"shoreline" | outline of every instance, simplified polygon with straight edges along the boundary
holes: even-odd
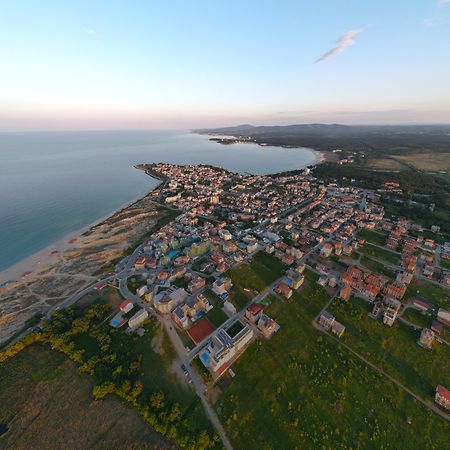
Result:
[[[142,170],[151,178],[157,182],[156,186],[144,194],[122,205],[115,210],[77,230],[69,233],[63,237],[21,260],[0,272],[0,285],[10,282],[19,281],[33,275],[35,271],[41,267],[51,263],[53,259],[58,258],[64,251],[77,248],[76,244],[79,238],[86,232],[101,224],[116,214],[131,206],[149,195],[163,183],[164,181],[142,167],[148,163],[141,163],[133,166],[136,170]],[[327,160],[322,151],[304,147],[294,147],[307,149],[314,153],[315,157],[313,162],[304,167],[292,169],[290,170],[299,170],[322,163]],[[283,172],[272,172],[264,175],[276,175]]]
[[[76,248],[77,241],[85,233],[101,224],[113,216],[130,207],[149,195],[163,183],[163,181],[144,171],[149,177],[157,181],[157,185],[143,195],[137,197],[130,201],[123,204],[115,210],[77,230],[69,233],[63,237],[21,260],[0,272],[0,285],[9,282],[21,280],[33,275],[36,270],[40,267],[50,263],[53,258],[61,255],[64,251]],[[136,170],[142,170],[135,165]]]
[[[292,170],[299,170],[325,162],[332,159],[326,157],[326,152],[322,150],[315,149],[310,147],[296,146],[286,146],[288,145],[269,143],[271,144],[265,144],[253,141],[246,141],[244,140],[241,142],[224,143],[214,139],[215,138],[222,139],[239,139],[239,137],[234,135],[222,135],[215,133],[201,133],[191,130],[191,133],[198,134],[204,136],[208,136],[209,140],[213,141],[217,144],[225,145],[246,144],[254,144],[259,146],[263,148],[268,147],[274,147],[286,149],[305,149],[310,151],[315,154],[315,158],[313,162],[304,167],[291,169]],[[268,173],[265,175],[275,175],[279,173],[283,173],[288,171],[278,171],[280,172]]]

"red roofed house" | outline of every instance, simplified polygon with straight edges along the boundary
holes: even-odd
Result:
[[[146,257],[144,256],[140,256],[142,257],[137,258],[135,262],[134,266],[136,270],[141,270],[145,269],[146,259]]]
[[[425,299],[418,297],[412,297],[414,298],[410,300],[413,308],[417,309],[423,312],[428,311],[426,310],[430,309],[430,304],[427,303]]]
[[[263,308],[259,305],[255,303],[253,303],[246,309],[245,316],[247,319],[255,323],[259,318],[263,312]]]
[[[286,283],[282,282],[280,282],[275,289],[275,292],[278,294],[283,295],[286,299],[290,298],[292,294],[292,290],[291,289]]]
[[[401,300],[405,294],[407,289],[405,285],[403,285],[395,283],[390,283],[392,284],[389,284],[384,287],[384,291],[385,295]]]
[[[342,300],[347,301],[350,299],[352,293],[352,289],[350,285],[345,284],[343,288],[341,288],[339,295],[339,296]]]
[[[435,397],[435,402],[441,406],[448,410],[450,410],[450,391],[448,390],[444,387],[440,385],[437,385]]]
[[[122,302],[119,307],[122,312],[125,313],[129,312],[134,306],[134,305],[130,300],[126,300]]]
[[[333,248],[332,244],[327,242],[325,243],[324,243],[320,252],[321,256],[325,257],[329,257],[331,255]]]

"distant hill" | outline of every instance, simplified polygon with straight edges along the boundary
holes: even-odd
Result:
[[[203,134],[216,134],[249,137],[260,143],[265,143],[273,145],[300,146],[310,147],[322,150],[332,150],[338,148],[350,151],[382,152],[391,154],[400,153],[406,150],[410,152],[417,152],[425,150],[439,152],[450,152],[450,125],[374,125],[354,126],[338,124],[301,124],[282,126],[255,126],[247,124],[237,126],[208,129],[199,129],[193,131]]]

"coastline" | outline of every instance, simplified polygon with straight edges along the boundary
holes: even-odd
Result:
[[[145,163],[133,165],[135,169],[142,170],[157,183],[151,190],[130,201],[123,204],[115,210],[77,230],[70,233],[21,260],[0,272],[0,286],[7,282],[18,281],[33,275],[41,268],[57,261],[61,254],[68,250],[76,249],[78,240],[83,234],[101,224],[116,214],[128,208],[148,196],[151,192],[159,187],[164,181],[145,169]],[[326,157],[322,151],[304,147],[294,147],[297,148],[304,148],[314,153],[315,158],[307,167],[316,165],[326,161]],[[276,175],[278,172],[274,172],[266,175]],[[305,167],[291,169],[294,170],[300,170]]]
[[[265,144],[249,140],[250,141],[244,140],[236,143],[246,144],[245,143],[251,144],[255,144],[263,148],[268,146],[281,148],[288,149],[305,149],[310,151],[314,153],[315,157],[314,161],[305,167],[314,166],[322,163],[328,161],[332,161],[333,158],[326,155],[330,152],[327,152],[309,147],[295,146],[288,146],[281,144],[269,143],[271,144]],[[216,144],[225,145],[234,145],[236,142],[226,143],[222,142],[213,138],[224,139],[239,139],[239,136],[231,135],[222,135],[215,133],[200,133],[194,130],[191,130],[191,133],[200,134],[198,135],[208,136],[210,140],[214,141]],[[286,171],[270,173],[266,175],[275,175],[275,174],[284,172]],[[291,170],[300,170],[304,168],[295,168]]]
[[[0,285],[13,281],[18,281],[34,274],[34,272],[40,268],[56,261],[65,250],[77,249],[77,241],[85,233],[100,225],[111,217],[132,206],[146,197],[155,189],[161,185],[163,181],[146,172],[144,172],[158,183],[149,191],[123,204],[115,210],[79,229],[68,234],[16,263],[0,272]],[[136,166],[133,166],[138,170],[143,170]]]

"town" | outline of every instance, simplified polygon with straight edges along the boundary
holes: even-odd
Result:
[[[388,218],[379,201],[384,192],[401,189],[391,182],[377,191],[322,184],[305,169],[300,173],[265,176],[237,174],[216,167],[191,165],[154,164],[142,167],[151,175],[164,181],[151,195],[154,200],[180,213],[176,219],[152,235],[127,259],[118,265],[117,271],[124,275],[120,280],[120,290],[125,300],[110,323],[112,327],[128,327],[128,331],[138,331],[150,315],[159,318],[179,352],[182,368],[190,384],[194,378],[197,390],[203,390],[226,373],[235,376],[231,366],[256,339],[269,339],[284,329],[263,310],[276,297],[288,303],[294,292],[301,292],[303,285],[313,280],[329,294],[330,300],[315,318],[317,328],[341,340],[345,336],[347,323],[337,320],[333,313],[336,305],[362,301],[370,306],[369,317],[391,328],[399,321],[417,331],[417,344],[427,352],[438,346],[450,346],[447,339],[450,313],[446,308],[450,283],[450,242],[440,244],[430,237],[437,229],[427,230],[403,218]],[[435,402],[444,409],[449,409],[450,393],[445,386],[437,385]],[[424,286],[433,296],[421,295],[419,286]],[[436,298],[435,292],[441,292],[442,301]]]
[[[217,448],[219,440],[227,450],[232,447],[227,435],[231,431],[242,447],[248,436],[239,424],[238,411],[247,411],[255,425],[266,414],[270,420],[280,415],[291,420],[293,437],[328,443],[338,435],[334,427],[323,433],[328,422],[342,425],[342,434],[355,433],[354,419],[367,413],[363,397],[388,423],[404,424],[418,430],[430,419],[444,431],[450,420],[449,338],[450,244],[437,225],[427,229],[414,221],[385,212],[384,196],[401,195],[402,185],[390,181],[373,190],[321,181],[309,168],[273,175],[242,174],[211,166],[158,163],[137,167],[161,182],[148,196],[153,210],[162,211],[163,223],[153,227],[122,256],[99,272],[96,281],[46,311],[42,321],[26,330],[24,339],[13,342],[0,356],[1,363],[35,342],[46,344],[77,362],[80,372],[93,374],[95,382],[91,393],[95,401],[113,393],[133,405],[156,431],[169,437],[169,425],[186,448]],[[388,442],[379,422],[366,426],[380,442]],[[405,403],[400,414],[392,412],[392,397],[398,395]],[[179,392],[186,394],[182,408],[189,414],[180,416]],[[322,419],[314,416],[318,401],[323,406]],[[299,400],[282,392],[300,390]],[[346,392],[356,393],[347,409]],[[254,383],[265,401],[252,394]],[[276,409],[288,397],[285,410]],[[300,427],[299,422],[308,423],[314,428]],[[353,416],[342,422],[348,410]]]

